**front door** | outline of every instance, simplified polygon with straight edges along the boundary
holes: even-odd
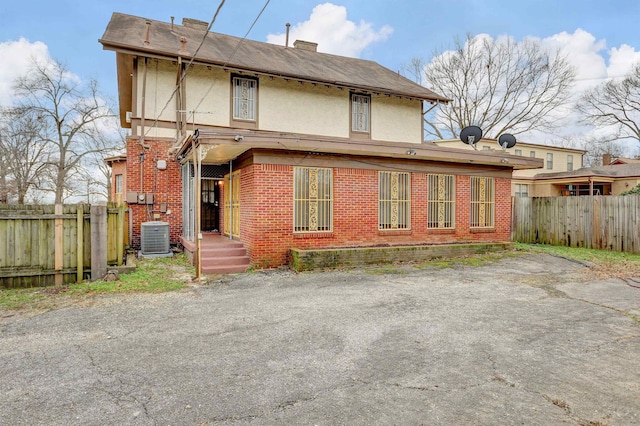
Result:
[[[240,232],[240,170],[233,172],[231,176],[227,174],[225,177],[224,188],[224,234],[230,236],[231,238],[239,236]]]
[[[211,179],[203,179],[201,182],[201,232],[219,232],[219,221],[220,207],[219,202],[220,198],[219,181]]]

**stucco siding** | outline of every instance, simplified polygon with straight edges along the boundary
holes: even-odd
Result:
[[[373,140],[390,141],[396,141],[415,143],[422,143],[422,106],[420,101],[381,95],[373,95],[371,106],[371,136]]]
[[[287,132],[345,138],[349,137],[349,91],[319,84],[314,85],[310,83],[265,77],[261,77],[259,81],[258,97],[259,121],[259,130]]]

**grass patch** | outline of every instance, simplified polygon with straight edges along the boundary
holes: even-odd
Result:
[[[0,289],[0,310],[33,309],[47,310],[69,300],[106,294],[159,293],[183,289],[195,272],[194,268],[185,256],[181,254],[168,258],[151,258],[138,260],[137,269],[129,274],[121,274],[119,280],[109,282],[103,281],[87,282],[59,287],[44,287],[24,289]]]
[[[416,267],[420,268],[424,268],[428,267],[445,269],[446,268],[451,268],[467,266],[477,267],[493,263],[508,256],[514,256],[514,251],[500,251],[498,252],[494,252],[450,258],[438,258],[417,264]]]
[[[592,266],[591,271],[596,274],[599,278],[610,277],[626,278],[633,277],[640,277],[640,255],[613,251],[546,245],[515,243],[516,250],[534,253],[542,253],[582,262],[589,262]]]

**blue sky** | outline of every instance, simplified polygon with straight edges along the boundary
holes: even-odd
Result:
[[[508,35],[520,40],[525,37],[536,37],[554,46],[565,45],[574,65],[579,68],[579,78],[597,81],[626,72],[631,63],[640,60],[640,0],[509,0],[413,0],[400,2],[367,0],[333,0],[330,5],[319,1],[292,1],[272,0],[248,37],[257,41],[277,40],[289,21],[292,25],[294,37],[319,42],[319,50],[374,60],[393,70],[399,70],[414,57],[430,58],[434,50],[443,50],[452,45],[455,36],[487,34],[493,37]],[[172,15],[179,24],[184,16],[210,21],[220,1],[188,0],[108,0],[22,0],[3,3],[0,9],[0,103],[6,102],[10,81],[24,64],[24,57],[32,54],[49,56],[66,64],[70,70],[82,78],[96,78],[105,95],[116,98],[115,56],[113,52],[103,51],[98,39],[102,36],[111,15],[115,11],[169,22]],[[267,0],[227,0],[212,31],[243,36]]]

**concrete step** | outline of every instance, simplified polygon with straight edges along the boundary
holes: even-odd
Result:
[[[202,257],[202,264],[203,268],[210,266],[248,266],[250,262],[249,256],[232,256],[209,258]]]
[[[207,267],[203,266],[201,271],[205,274],[216,274],[239,273],[244,272],[248,269],[248,265],[237,265],[235,266],[211,266]]]
[[[224,257],[239,256],[246,256],[246,250],[243,246],[238,247],[234,247],[220,248],[214,245],[214,247],[201,248],[201,254],[203,259],[210,258]]]

